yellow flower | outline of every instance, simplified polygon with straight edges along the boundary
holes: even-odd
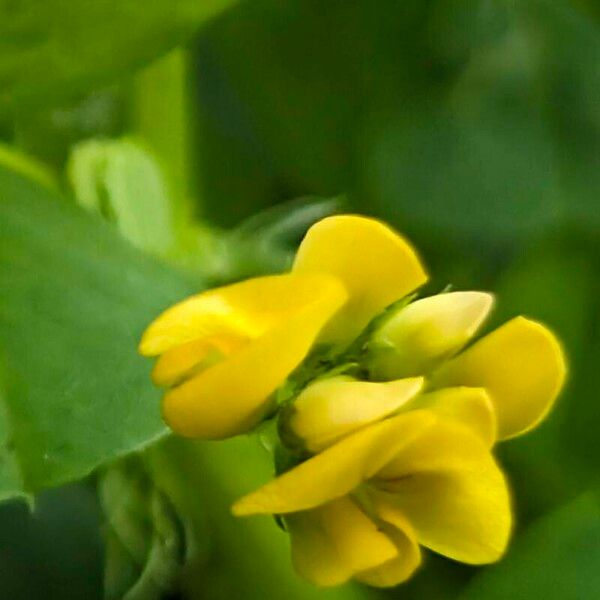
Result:
[[[354,215],[325,218],[310,229],[300,246],[290,273],[261,277],[198,294],[167,310],[149,326],[140,343],[141,354],[158,357],[152,376],[156,384],[168,388],[163,400],[163,416],[174,431],[187,436],[218,439],[249,431],[271,412],[279,411],[279,433],[295,466],[233,505],[236,515],[283,514],[291,537],[293,562],[301,574],[318,585],[336,585],[352,578],[377,586],[391,586],[407,579],[421,563],[421,546],[468,564],[495,562],[507,547],[511,526],[510,499],[505,479],[491,452],[496,440],[520,435],[538,424],[550,409],[564,383],[566,368],[560,343],[546,327],[523,317],[515,318],[469,346],[491,309],[494,297],[484,292],[451,292],[388,308],[428,279],[414,251],[405,240],[378,221]],[[334,347],[324,362],[309,361],[284,389],[292,392],[282,406],[275,407],[274,394],[318,342]]]
[[[429,409],[406,411],[349,435],[240,500],[232,507],[235,515],[268,514],[284,515],[291,538],[293,563],[300,574],[317,585],[328,586],[340,584],[351,578],[376,586],[392,586],[406,580],[421,563],[420,545],[457,560],[471,564],[481,564],[496,561],[505,550],[511,529],[510,501],[506,482],[487,445],[467,427],[458,421],[444,418]]]
[[[198,294],[171,308],[157,318],[144,333],[139,348],[140,354],[159,357],[153,372],[154,383],[169,388],[163,399],[163,416],[174,431],[185,436],[218,439],[250,431],[271,409],[271,395],[306,356],[315,342],[344,343],[354,338],[372,318],[392,302],[411,292],[426,281],[426,276],[414,251],[406,241],[380,222],[359,216],[337,216],[324,219],[311,228],[300,246],[291,273],[254,279]]]

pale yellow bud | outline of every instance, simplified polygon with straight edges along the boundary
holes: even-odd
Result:
[[[471,339],[485,319],[493,304],[493,295],[482,292],[468,291],[462,292],[444,293],[416,301],[401,309],[387,320],[381,328],[376,331],[369,345],[368,358],[369,369],[372,377],[379,380],[388,380],[427,374],[444,360],[455,354]]]
[[[338,376],[313,383],[300,393],[291,408],[286,414],[282,427],[284,435],[292,436],[301,443],[306,450],[315,453],[324,449],[348,434],[364,426],[389,416],[421,391],[424,379],[420,377],[411,378],[385,383],[378,383],[359,381],[347,376]]]

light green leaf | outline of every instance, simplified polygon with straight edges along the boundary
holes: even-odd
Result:
[[[487,568],[478,575],[460,598],[466,600],[528,600],[541,597],[545,600],[579,600],[597,598],[600,591],[600,508],[597,497],[590,493],[547,515],[532,525],[516,542],[506,558],[496,566]]]
[[[0,167],[0,354],[4,402],[0,416],[0,440],[5,458],[0,465],[0,496],[35,491],[84,476],[101,463],[145,445],[164,434],[159,408],[159,393],[149,382],[149,363],[136,354],[136,344],[146,324],[165,307],[191,292],[177,274],[131,248],[111,227],[20,175]]]
[[[119,140],[95,140],[83,142],[75,147],[67,166],[69,178],[78,202],[87,209],[100,214],[115,224],[123,236],[137,247],[163,256],[174,248],[175,237],[172,206],[165,179],[154,157],[141,146],[130,140]]]
[[[31,104],[46,103],[53,98],[66,97],[105,84],[161,55],[185,40],[201,23],[232,4],[232,0],[153,0],[149,2],[134,0],[109,1],[103,0],[19,0],[0,2],[0,89],[4,90],[0,98],[0,105]]]

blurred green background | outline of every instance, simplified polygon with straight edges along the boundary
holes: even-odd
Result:
[[[228,0],[0,0],[0,499],[0,598],[173,598],[506,599],[587,600],[600,596],[600,401],[600,284],[600,8],[594,0],[329,0],[248,0],[239,4]],[[492,290],[499,298],[491,326],[520,313],[545,321],[562,336],[570,364],[569,386],[549,419],[532,434],[498,448],[514,491],[517,526],[511,551],[499,565],[476,569],[430,555],[417,577],[397,590],[379,591],[351,585],[332,591],[317,590],[295,577],[288,559],[286,537],[268,518],[236,522],[227,510],[231,500],[270,477],[269,456],[253,438],[203,445],[169,438],[159,418],[157,392],[149,385],[147,364],[135,356],[135,343],[146,322],[171,302],[207,285],[285,268],[295,245],[310,222],[333,210],[354,211],[386,219],[415,243],[433,276],[426,292],[445,288]]]

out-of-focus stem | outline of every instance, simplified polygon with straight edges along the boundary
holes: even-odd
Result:
[[[196,188],[193,184],[194,179],[191,174],[195,151],[193,137],[194,110],[191,100],[188,54],[184,48],[178,48],[140,72],[135,76],[131,95],[131,131],[145,141],[158,158],[167,176],[172,189],[175,204],[174,209],[177,221],[181,222],[189,218],[189,198],[195,196],[195,208],[199,205]]]

